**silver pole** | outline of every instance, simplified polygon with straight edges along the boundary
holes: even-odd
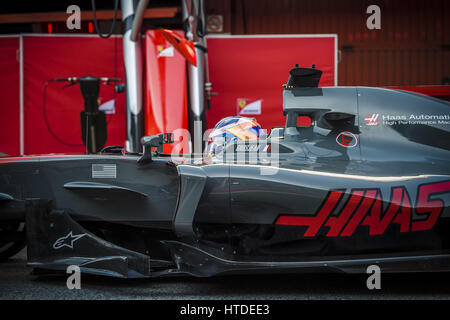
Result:
[[[20,79],[19,77],[20,85],[20,97],[19,95],[20,103],[20,155],[23,156],[25,152],[24,146],[24,72],[23,49],[23,35],[20,35],[19,41],[19,65]]]
[[[190,127],[191,135],[193,135],[194,141],[193,145],[198,147],[194,147],[194,154],[202,153],[202,134],[198,135],[198,121],[201,121],[201,132],[204,132],[206,126],[205,119],[206,121],[204,105],[204,88],[205,84],[204,73],[205,69],[204,60],[204,52],[202,48],[204,48],[203,29],[199,34],[198,29],[199,19],[204,23],[202,19],[203,15],[203,0],[182,0],[182,15],[186,28],[185,30],[186,38],[193,41],[195,45],[196,58],[197,62],[197,66],[195,66],[188,64],[189,96],[190,114]]]
[[[139,4],[138,4],[135,16],[133,22],[130,38],[133,42],[137,41],[140,31],[144,17],[145,11],[148,5],[149,1],[150,0],[140,0]]]
[[[136,29],[135,41],[132,41],[131,35],[135,17],[135,9],[137,6],[137,0],[121,0],[122,19],[124,26],[123,47],[126,78],[126,97],[127,119],[127,132],[126,151],[136,153],[141,151],[140,139],[144,134],[144,113],[142,109],[143,103],[143,66],[141,40],[139,31],[140,27]],[[141,26],[142,21],[136,23]]]

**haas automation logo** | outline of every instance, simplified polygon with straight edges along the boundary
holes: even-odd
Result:
[[[378,126],[379,122],[379,114],[371,114],[366,116],[365,117],[365,122],[367,126]]]

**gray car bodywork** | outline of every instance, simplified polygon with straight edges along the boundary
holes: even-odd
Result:
[[[230,145],[223,156],[226,161],[203,161],[199,163],[174,162],[168,155],[155,154],[150,163],[138,164],[141,155],[117,154],[43,156],[0,159],[0,220],[26,219],[29,251],[29,264],[38,269],[63,270],[70,264],[80,265],[85,272],[124,277],[146,277],[177,274],[208,276],[222,273],[271,272],[330,269],[361,273],[368,264],[378,263],[387,271],[449,270],[450,260],[450,165],[450,105],[446,102],[415,94],[387,89],[356,87],[286,88],[283,93],[283,111],[287,118],[282,137],[270,137],[258,144],[271,147],[270,151],[249,152],[245,141]],[[56,249],[52,246],[63,236],[85,235],[68,246]],[[310,127],[297,126],[297,118],[306,115],[313,121]],[[323,208],[334,205],[327,213]]]

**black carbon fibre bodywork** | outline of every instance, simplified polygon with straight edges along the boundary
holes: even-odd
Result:
[[[255,147],[245,142],[233,143],[220,157],[199,163],[189,163],[174,160],[167,156],[154,154],[150,163],[138,165],[139,156],[126,154],[60,155],[0,159],[0,221],[26,220],[30,264],[38,269],[63,270],[69,265],[78,264],[86,272],[122,277],[148,277],[181,274],[208,276],[224,273],[312,271],[329,269],[350,272],[364,272],[369,264],[378,264],[385,272],[408,271],[450,271],[450,105],[446,102],[410,93],[385,89],[353,87],[339,88],[285,88],[283,95],[283,111],[287,118],[283,136],[270,136]],[[310,127],[297,127],[297,118],[305,115],[313,119]]]

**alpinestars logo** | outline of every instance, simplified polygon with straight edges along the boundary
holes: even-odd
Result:
[[[371,114],[366,116],[365,117],[365,122],[367,126],[378,126],[379,122],[379,114]]]
[[[56,240],[52,247],[55,249],[59,249],[63,247],[67,247],[73,249],[74,242],[75,242],[87,234],[83,234],[73,235],[72,231],[70,231],[67,235]]]

